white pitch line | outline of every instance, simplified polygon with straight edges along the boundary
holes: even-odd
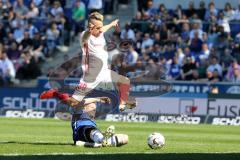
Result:
[[[48,154],[44,153],[28,154],[20,154],[16,153],[4,154],[0,155],[1,156],[35,156],[33,155],[40,156],[46,156],[50,155],[48,156],[55,155],[96,155],[113,154],[111,155],[118,154],[223,154],[240,153],[239,151],[230,151],[228,152],[177,152],[179,153],[173,152],[118,152],[114,153],[100,152],[92,152],[76,153],[67,153],[69,152],[64,153],[56,152]]]

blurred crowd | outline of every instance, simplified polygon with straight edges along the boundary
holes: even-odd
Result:
[[[106,1],[98,0],[0,0],[0,86],[7,85],[7,86],[12,84],[19,83],[19,80],[24,80],[35,79],[42,74],[41,71],[41,64],[45,62],[48,63],[62,46],[69,46],[71,42],[78,33],[84,30],[86,18],[89,12],[96,11],[104,12],[105,14],[109,14],[113,12],[113,0],[104,0]]]
[[[119,33],[115,33],[114,41],[122,41],[127,39],[133,41],[133,47],[130,47],[129,51],[125,52],[123,56],[118,58],[114,64],[114,69],[120,73],[126,75],[132,79],[151,80],[165,79],[168,80],[186,80],[191,81],[214,82],[225,81],[236,82],[240,82],[240,4],[237,6],[231,6],[231,3],[226,3],[224,8],[216,8],[214,2],[207,4],[203,1],[196,5],[194,1],[190,1],[188,8],[182,9],[180,3],[175,10],[167,9],[163,3],[158,6],[154,6],[152,0],[144,1],[138,0],[138,11],[130,23],[126,23],[125,28]]]
[[[159,4],[159,6],[154,6],[153,0],[148,0],[144,1],[138,0],[138,11],[130,23],[126,23],[124,28],[119,32],[115,32],[108,39],[108,43],[111,47],[111,42],[118,44],[122,42],[123,48],[128,46],[121,55],[116,58],[112,64],[112,68],[116,71],[133,79],[150,80],[157,80],[161,79],[172,80],[182,80],[212,82],[226,81],[235,82],[240,82],[240,6],[231,6],[231,3],[226,3],[224,8],[216,8],[214,2],[207,4],[203,1],[198,4],[190,0],[188,8],[183,9],[180,3],[175,10],[166,8],[164,4]],[[69,46],[73,37],[85,29],[86,25],[86,19],[89,13],[95,11],[99,11],[105,15],[114,13],[114,7],[118,3],[129,3],[129,0],[63,0],[0,0],[0,85],[9,85],[23,79],[34,79],[41,75],[41,64],[51,58],[59,46]],[[72,68],[77,68],[80,59],[69,61],[68,55],[65,55],[63,59],[66,63],[61,66],[59,71],[55,72],[56,77],[64,77],[67,73],[71,77],[77,77],[81,76],[81,71],[71,72]],[[53,68],[49,68],[49,75],[53,70]]]

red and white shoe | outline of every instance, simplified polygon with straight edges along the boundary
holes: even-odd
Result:
[[[127,109],[132,109],[136,107],[137,106],[137,102],[135,98],[133,97],[129,97],[129,98],[124,104],[120,104],[119,106],[119,110],[122,112],[126,110]]]
[[[40,99],[45,99],[56,98],[56,96],[57,90],[55,89],[50,89],[50,90],[42,92],[40,96]]]

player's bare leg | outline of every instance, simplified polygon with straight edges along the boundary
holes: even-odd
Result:
[[[120,111],[124,111],[126,108],[131,109],[135,107],[136,107],[136,100],[132,98],[129,98],[130,82],[129,78],[125,77],[120,75],[117,83],[118,88],[120,96],[120,105],[119,107]]]

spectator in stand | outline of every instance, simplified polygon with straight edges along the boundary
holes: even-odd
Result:
[[[235,42],[236,44],[240,44],[240,31],[235,37],[234,43]]]
[[[171,64],[169,69],[168,78],[166,79],[171,80],[176,80],[181,79],[180,75],[181,71],[181,66],[178,61],[178,57],[174,56],[172,60],[172,64]]]
[[[216,69],[215,68],[212,72],[208,71],[207,70],[208,81],[212,83],[214,83],[222,81],[222,78],[219,74],[218,70]]]
[[[157,14],[157,10],[153,5],[153,1],[152,0],[148,0],[147,3],[147,7],[145,11],[144,10],[144,14],[150,16],[148,17],[152,17]]]
[[[14,64],[17,63],[21,55],[21,51],[19,50],[18,49],[17,43],[16,42],[12,42],[11,46],[8,48],[7,53],[8,58],[14,62]]]
[[[7,36],[4,43],[7,47],[8,49],[12,44],[13,42],[17,44],[17,42],[13,36],[13,33],[12,32],[8,32],[7,35]]]
[[[149,57],[152,59],[158,59],[159,57],[159,55],[161,51],[160,45],[158,44],[154,44],[152,51],[149,53]]]
[[[174,11],[174,17],[178,18],[176,19],[181,19],[184,13],[183,12],[182,7],[179,3],[179,5],[177,5],[176,9]]]
[[[22,55],[23,61],[23,62],[19,68],[16,75],[18,77],[16,78],[23,79],[34,79],[41,75],[41,71],[33,56],[31,56],[30,52],[27,52]]]
[[[142,14],[139,10],[135,15],[133,19],[133,21],[141,21],[142,19]]]
[[[138,58],[138,53],[134,50],[133,46],[130,46],[129,51],[125,53],[127,54],[124,55],[124,61],[127,65],[131,66],[136,65]]]
[[[130,24],[126,23],[125,26],[126,27],[122,30],[121,35],[120,34],[121,39],[126,39],[135,41],[135,34],[133,30],[131,28]]]
[[[3,49],[2,53],[0,53],[0,81],[1,81],[0,84],[4,85],[2,84],[7,85],[10,83],[14,82],[15,77],[16,73],[14,66],[11,60],[9,60],[9,59],[6,52]]]
[[[25,5],[23,1],[24,0],[16,0],[13,5],[14,11],[15,13],[20,15],[22,18],[26,16],[25,15],[28,13],[28,9]]]
[[[18,13],[16,15],[14,12],[13,19],[9,19],[10,24],[12,29],[19,27],[17,26],[19,25],[24,26],[25,24],[23,17]]]
[[[190,48],[192,52],[194,52],[195,55],[193,56],[197,56],[201,50],[202,45],[203,43],[201,39],[200,39],[198,34],[200,33],[196,31],[195,33],[194,31],[194,36],[190,41]]]
[[[60,36],[60,32],[57,27],[57,24],[56,23],[52,23],[50,28],[48,30],[47,28],[46,34],[46,38],[47,42],[48,52],[51,54],[54,50],[58,42],[59,36]]]
[[[39,10],[33,1],[31,2],[30,2],[29,6],[29,10],[26,15],[25,17],[28,19],[30,18],[34,18],[38,17],[39,13]]]
[[[221,26],[219,26],[219,30],[218,35],[216,42],[216,46],[215,44],[214,47],[218,53],[218,56],[219,58],[222,53],[223,55],[223,51],[227,48],[228,48],[230,44],[228,38],[229,35],[225,32],[224,33],[224,28]]]
[[[178,64],[181,66],[183,66],[184,60],[185,55],[184,54],[182,48],[178,48],[175,55],[177,58]]]
[[[199,57],[199,61],[201,61],[201,59],[208,59],[209,55],[210,55],[210,51],[207,44],[205,43],[202,44],[202,49],[200,54]]]
[[[184,48],[184,53],[185,57],[192,57],[193,59],[193,54],[188,46]]]
[[[145,49],[148,45],[148,47],[152,47],[154,42],[152,38],[151,40],[149,33],[145,33],[144,36],[144,38],[141,45],[141,49]]]
[[[191,58],[193,57],[187,57],[185,58],[185,62],[184,64],[181,68],[180,75],[181,73],[181,80],[192,80],[193,78],[193,71],[197,69],[195,68],[197,68],[195,63],[193,59]]]
[[[187,16],[187,17],[191,18],[193,15],[194,14],[196,13],[196,10],[194,6],[194,2],[193,1],[189,1],[188,9],[187,9],[185,13]]]
[[[209,63],[208,60],[209,59],[200,59],[200,61],[197,68],[198,72],[199,78],[200,79],[204,81],[206,81],[207,77],[206,72],[207,69],[209,64],[207,63]]]
[[[174,19],[176,24],[180,24],[189,23],[189,19],[186,15],[186,14],[183,13],[181,17],[182,18],[176,19]]]
[[[43,3],[44,0],[32,0],[32,2],[33,2],[35,6],[40,7]]]
[[[4,43],[5,40],[7,36],[7,33],[6,28],[5,28],[3,23],[1,21],[0,23],[0,43]]]
[[[230,21],[234,19],[234,14],[235,14],[233,9],[232,8],[231,4],[228,2],[226,4],[225,2],[224,12],[223,10],[224,15],[224,19],[227,19],[225,20]]]
[[[192,28],[190,32],[190,40],[194,38],[195,37],[195,33],[198,32],[198,38],[201,39],[202,39],[203,30],[200,28],[200,24],[198,23],[193,23],[192,26]]]
[[[225,16],[224,18],[224,13],[223,12],[219,12],[218,22],[217,20],[218,25],[223,27],[224,28],[224,32],[229,33],[230,33],[230,26],[227,18]]]
[[[202,20],[204,20],[204,18],[206,11],[205,2],[202,0],[201,0],[199,4],[199,9],[197,11],[198,17]]]
[[[209,48],[211,49],[216,42],[218,37],[217,29],[217,25],[215,24],[211,24],[209,28],[208,35],[208,40],[207,40],[209,44]]]
[[[189,23],[183,23],[182,28],[181,34],[180,34],[182,39],[183,39],[184,42],[188,42],[190,37],[190,28]]]
[[[0,19],[2,19],[3,18],[4,10],[2,1],[0,1]]]
[[[2,0],[3,6],[3,8],[8,8],[12,7],[12,4],[8,1],[10,0]]]
[[[240,4],[239,4],[237,9],[235,11],[233,17],[234,20],[240,21]]]
[[[21,43],[22,39],[23,41],[24,35],[24,29],[22,25],[20,24],[22,23],[17,23],[17,25],[15,29],[14,28],[13,36],[15,40],[19,43]]]
[[[142,41],[142,32],[138,31],[137,31],[135,35],[135,46],[136,44],[135,49],[137,52],[138,53],[141,55],[141,51]]]
[[[44,48],[47,48],[44,45],[43,39],[42,41],[39,31],[38,33],[37,31],[34,35],[33,39],[32,40],[32,46],[29,51],[30,51],[31,55],[35,58],[35,62],[38,62],[40,57],[44,60],[45,58],[45,56],[49,56],[48,52],[46,50],[44,53]]]
[[[208,34],[205,32],[203,32],[202,37],[202,42],[207,44],[208,45],[209,45],[208,38]]]
[[[161,46],[165,44],[164,43],[161,39],[161,37],[160,32],[155,32],[154,35],[154,44],[157,44]]]
[[[208,6],[208,9],[206,10],[205,19],[207,22],[212,16],[217,17],[218,13],[218,11],[215,7],[215,6],[214,2],[210,2]]]
[[[101,0],[89,0],[88,6],[89,14],[95,11],[100,12],[101,14],[103,6],[103,1]]]
[[[202,29],[203,28],[202,24],[202,20],[199,18],[197,13],[195,13],[191,16],[193,17],[190,19],[190,24],[198,24],[199,25],[199,29]]]
[[[51,3],[47,0],[44,0],[40,8],[40,17],[43,18],[48,18],[48,16],[50,16],[49,10],[51,9],[50,4]]]
[[[32,39],[33,38],[35,33],[39,32],[37,28],[33,25],[32,20],[28,20],[27,27],[26,25],[25,32],[26,30],[29,34],[29,37]]]
[[[19,49],[20,50],[29,50],[33,44],[32,43],[32,39],[30,39],[29,32],[24,31],[26,32],[24,32],[24,37],[20,44]]]
[[[208,78],[212,78],[214,75],[216,79],[216,74],[218,74],[219,77],[222,77],[222,66],[219,64],[218,59],[216,56],[213,56],[210,61],[210,64],[208,68],[207,67],[207,72]],[[217,71],[217,73],[214,73],[215,72]]]
[[[165,42],[169,39],[170,31],[165,23],[163,23],[160,30],[161,39]]]
[[[240,71],[240,66],[237,61],[238,60],[233,60],[231,64],[228,68],[228,70],[225,78],[226,78],[227,81],[234,82],[238,82],[239,84],[240,80],[240,73],[239,75]]]
[[[63,15],[64,14],[63,9],[61,5],[60,1],[54,1],[53,7],[51,8],[50,12],[53,17],[53,18],[55,21],[60,23],[61,19]]]
[[[226,68],[231,65],[231,63],[233,60],[234,59],[232,55],[231,54],[231,50],[228,48],[227,47],[224,51],[223,55],[220,56],[220,63],[222,66],[224,71],[228,69]]]
[[[165,13],[166,14],[168,12],[164,4],[160,4],[158,8],[158,13],[161,17],[162,19]]]
[[[236,45],[235,43],[232,47],[232,55],[239,63],[240,61],[240,46],[238,42]]]
[[[74,3],[76,3],[72,11],[72,18],[74,22],[75,31],[75,35],[76,34],[84,30],[85,24],[86,11],[86,7],[84,3],[82,2],[80,1],[82,0],[78,0]]]

